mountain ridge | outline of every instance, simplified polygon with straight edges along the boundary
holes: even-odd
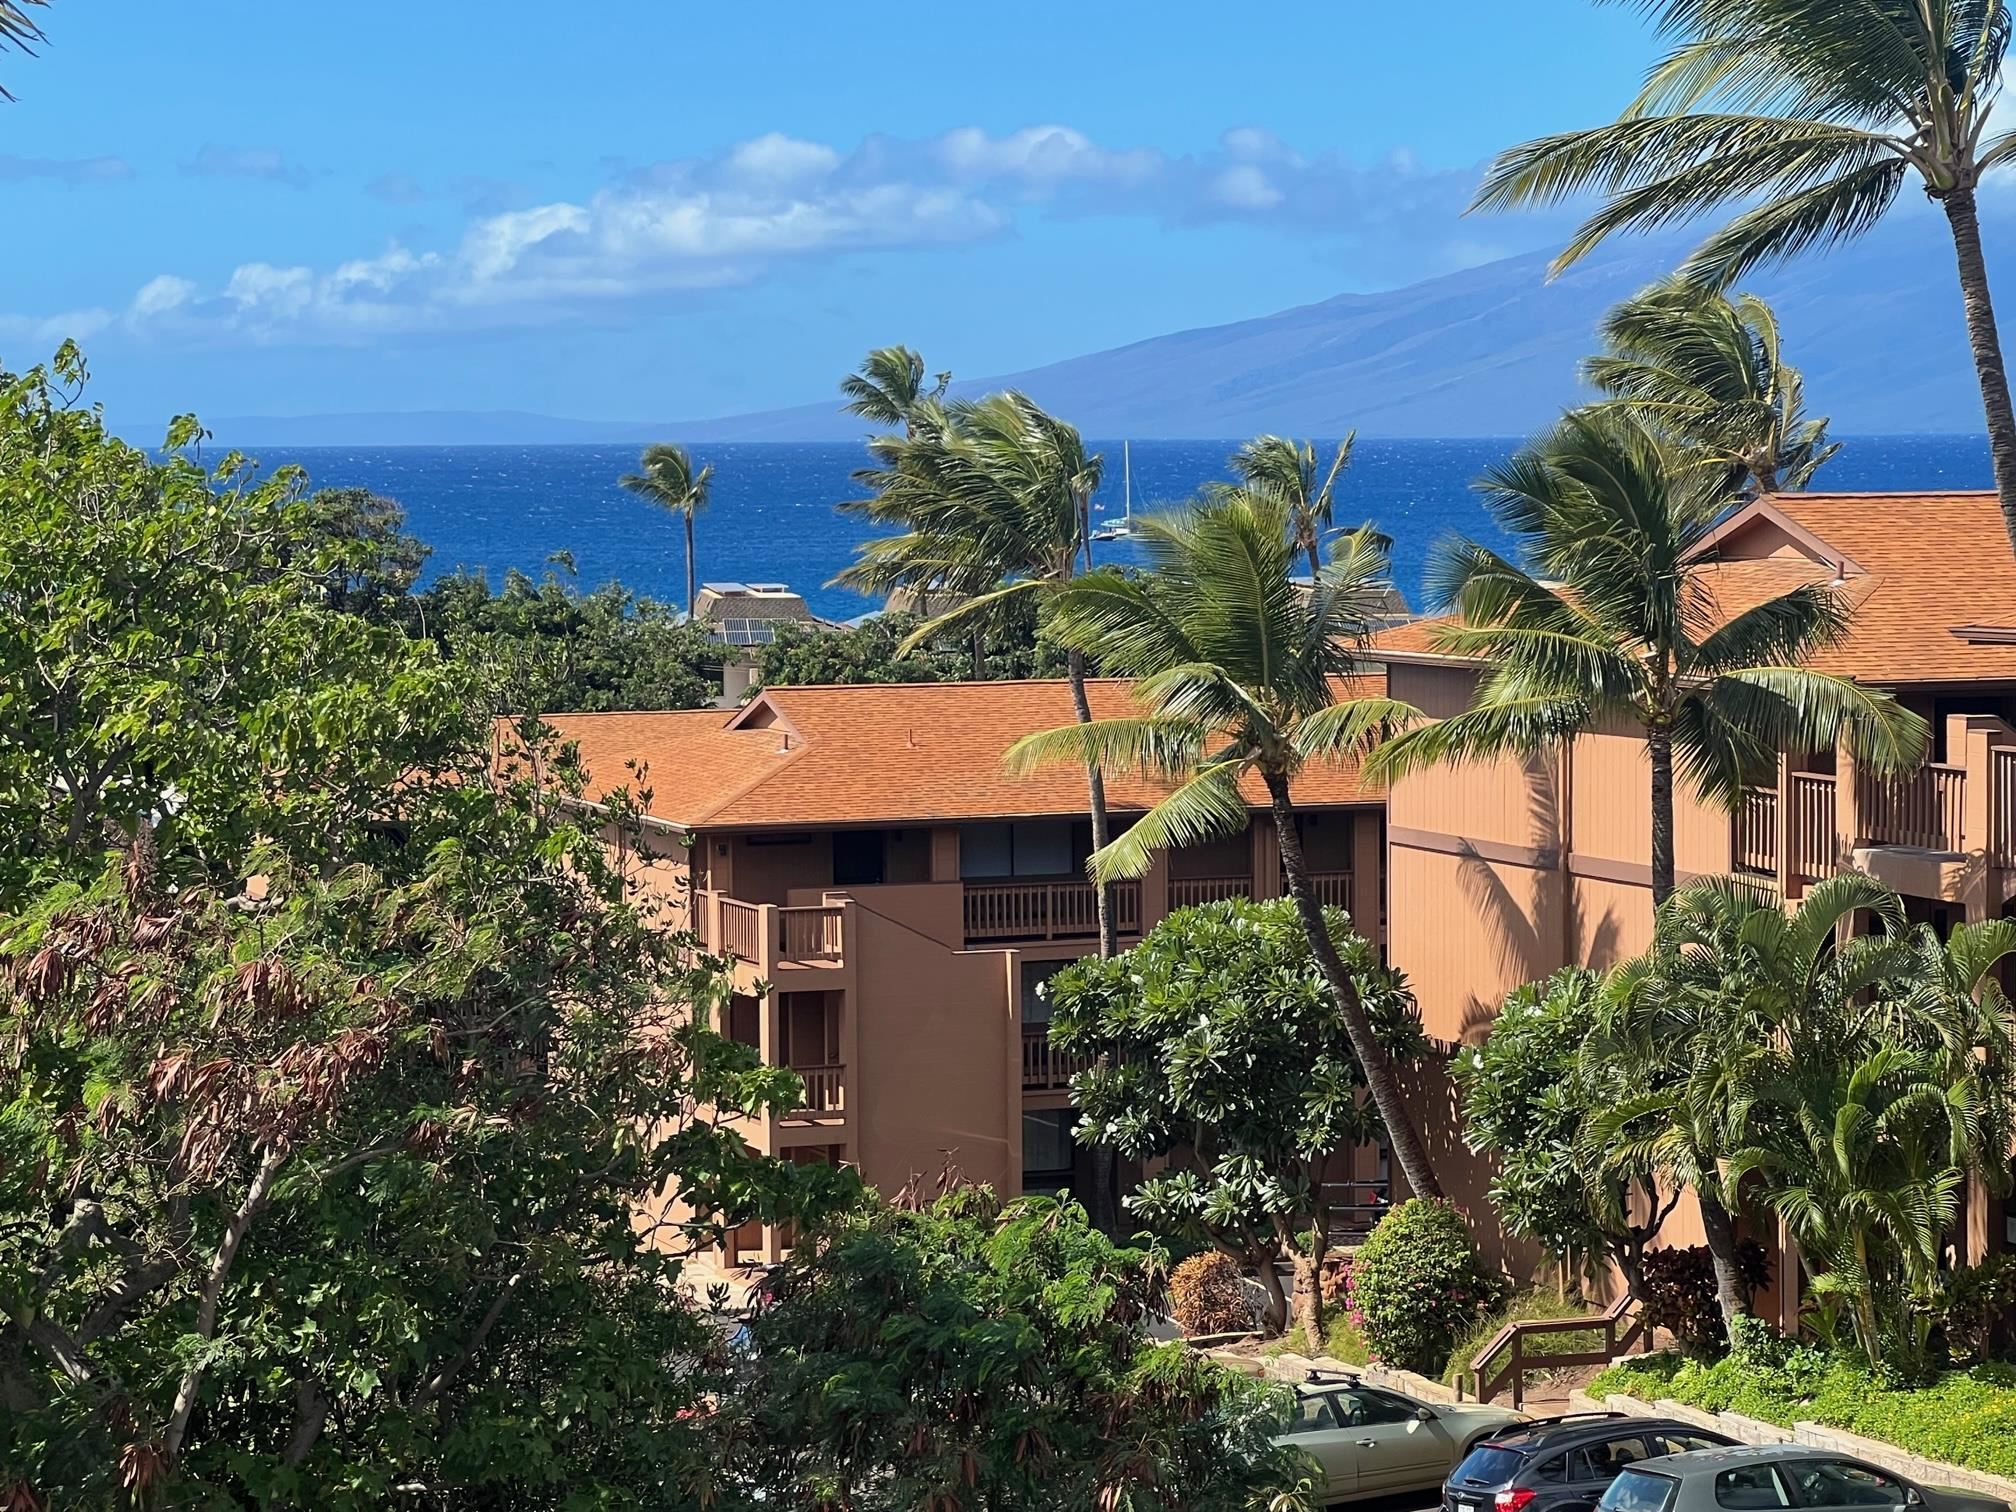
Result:
[[[1673,268],[1691,242],[1670,238],[1609,244],[1551,280],[1548,252],[1523,253],[1383,292],[1352,292],[1242,320],[1182,330],[1012,373],[954,384],[960,394],[1019,387],[1093,437],[1184,440],[1233,438],[1268,431],[1432,439],[1529,434],[1582,394],[1576,374],[1605,308]],[[1906,215],[1857,242],[1745,281],[1778,311],[1789,356],[1805,372],[1808,403],[1844,434],[1972,433],[1981,430],[1980,405],[1945,231],[1930,215]],[[230,445],[353,446],[856,440],[864,425],[823,401],[710,419],[660,422],[570,419],[517,411],[428,411],[226,418],[211,428]],[[1990,273],[2016,272],[2016,265],[1995,258]]]

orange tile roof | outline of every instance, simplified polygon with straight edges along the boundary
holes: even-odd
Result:
[[[556,714],[546,720],[578,748],[592,799],[618,787],[638,788],[625,763],[648,762],[651,815],[684,827],[714,828],[1082,816],[1087,800],[1083,772],[1063,766],[1015,777],[1001,768],[1002,755],[1020,736],[1074,720],[1068,682],[1048,681],[786,687],[769,689],[744,711]],[[1324,806],[1377,802],[1379,795],[1350,764],[1327,764],[1307,770],[1294,786],[1298,804]],[[1115,810],[1140,811],[1166,791],[1130,773],[1107,776],[1108,801]],[[1087,688],[1095,718],[1139,712],[1126,681],[1095,681]],[[1264,808],[1267,798],[1256,779],[1248,784],[1247,801]],[[1383,677],[1353,680],[1368,693],[1384,693]]]
[[[1725,556],[1710,566],[1704,578],[1714,599],[1714,620],[1725,620],[1800,584],[1829,582],[1838,577],[1852,616],[1845,640],[1813,659],[1817,668],[1877,685],[2016,680],[2016,643],[1973,642],[1953,632],[1966,626],[2016,630],[2016,555],[2010,548],[1995,494],[1971,493],[1792,493],[1773,495],[1734,515],[1720,533],[1719,551],[1740,552],[1744,534],[1771,529],[1777,514],[1813,539],[1784,542],[1774,553],[1755,557]],[[1373,653],[1401,659],[1449,657],[1435,643],[1436,619],[1421,619],[1390,628],[1373,637]]]

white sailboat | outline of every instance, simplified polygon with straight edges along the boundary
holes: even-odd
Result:
[[[1095,541],[1113,541],[1127,539],[1131,534],[1131,456],[1128,443],[1123,440],[1123,487],[1124,511],[1123,520],[1103,523],[1093,530],[1091,538]]]

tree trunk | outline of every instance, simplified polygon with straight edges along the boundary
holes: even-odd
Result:
[[[1255,1273],[1266,1295],[1266,1301],[1260,1322],[1262,1334],[1276,1337],[1286,1329],[1289,1312],[1288,1300],[1281,1287],[1277,1261],[1272,1253],[1262,1252],[1253,1259]]]
[[[971,655],[972,665],[971,674],[974,682],[985,680],[986,674],[985,649],[985,633],[983,629],[976,626],[971,635]]]
[[[1655,912],[1671,897],[1676,887],[1672,739],[1670,728],[1656,725],[1647,731],[1651,762],[1651,877],[1652,901]]]
[[[1370,1096],[1386,1130],[1394,1159],[1414,1196],[1440,1198],[1443,1194],[1396,1078],[1392,1061],[1375,1037],[1370,1020],[1328,932],[1302,858],[1287,777],[1277,772],[1263,772],[1269,793],[1288,888],[1325,980],[1344,1020],[1351,1049],[1365,1075]]]
[[[1307,1251],[1297,1248],[1294,1259],[1297,1297],[1298,1322],[1303,1329],[1312,1356],[1322,1353],[1326,1332],[1325,1305],[1322,1292],[1322,1268],[1327,1249],[1327,1228],[1319,1201],[1318,1211],[1311,1223]]]
[[[1967,187],[1945,195],[1942,202],[1952,232],[1971,348],[1983,401],[2000,504],[2012,549],[2016,549],[2016,414],[2003,361],[1982,248],[1973,189]]]
[[[1750,1314],[1750,1299],[1737,1262],[1737,1242],[1733,1215],[1716,1197],[1698,1187],[1696,1192],[1706,1246],[1709,1251],[1716,1284],[1717,1300],[1731,1341],[1736,1335],[1735,1320]]]
[[[1087,767],[1089,806],[1093,850],[1103,850],[1109,839],[1108,818],[1102,772],[1095,762]],[[1117,921],[1114,916],[1111,884],[1100,882],[1095,885],[1096,904],[1101,957],[1110,958],[1117,954]],[[1082,652],[1073,648],[1068,659],[1069,680],[1077,719],[1080,724],[1090,724],[1093,718],[1086,689],[1086,663]]]
[[[1321,565],[1318,535],[1312,531],[1306,542],[1306,550],[1312,578],[1312,591],[1317,580],[1320,576]]]
[[[690,509],[684,513],[686,584],[686,605],[688,622],[692,620],[696,600],[695,585],[695,536],[694,515]]]

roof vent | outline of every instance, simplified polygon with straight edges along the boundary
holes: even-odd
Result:
[[[2016,644],[2016,627],[1983,625],[1949,626],[1949,633],[1970,644],[1994,645]]]

